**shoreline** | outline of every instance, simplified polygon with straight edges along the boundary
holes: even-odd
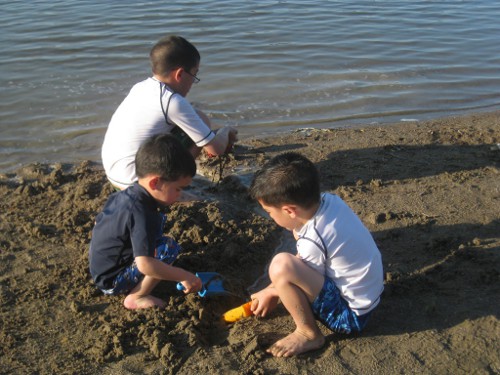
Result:
[[[365,129],[374,128],[381,128],[395,126],[404,126],[408,124],[435,122],[445,122],[450,119],[454,119],[466,118],[472,116],[488,116],[500,112],[500,110],[472,112],[462,111],[463,113],[459,115],[439,116],[429,119],[426,117],[421,120],[415,119],[410,117],[406,118],[402,118],[398,121],[368,122],[367,119],[360,118],[349,121],[345,120],[336,121],[332,123],[327,121],[319,123],[308,121],[303,127],[289,126],[284,126],[283,129],[274,127],[274,132],[267,133],[267,126],[257,126],[256,130],[247,131],[246,127],[239,128],[240,132],[243,136],[238,143],[243,145],[254,140],[267,138],[271,139],[279,137],[283,135],[289,135],[298,132],[314,130],[328,131]],[[84,161],[89,161],[98,165],[102,163],[100,156],[101,148],[98,146],[93,154],[94,157],[87,157],[83,156],[76,158],[67,154],[67,157],[61,156],[56,159],[52,157],[46,158],[42,155],[42,161],[19,160],[13,164],[0,165],[0,176],[14,173],[30,164],[39,163],[50,165],[62,163],[67,164],[76,165]],[[92,145],[86,144],[87,153],[94,148]],[[105,131],[103,128],[101,138],[103,139]],[[217,121],[213,118],[213,122],[217,125]],[[6,155],[4,159],[9,159],[9,155]]]
[[[178,265],[192,271],[218,271],[226,277],[226,287],[240,297],[202,299],[194,295],[180,296],[173,283],[162,282],[153,293],[167,301],[166,310],[124,311],[120,297],[104,297],[91,285],[87,262],[88,245],[94,218],[112,191],[99,164],[86,161],[76,164],[31,164],[0,176],[0,339],[3,343],[0,367],[11,373],[165,373],[169,374],[270,373],[407,373],[494,373],[500,371],[498,340],[500,308],[490,301],[499,294],[500,244],[500,111],[417,122],[402,122],[389,125],[334,129],[305,129],[270,137],[241,140],[224,165],[221,181],[192,189],[198,199],[173,205],[169,211],[166,231],[185,248]],[[246,194],[245,178],[272,156],[290,150],[302,152],[318,166],[324,190],[335,193],[347,202],[371,231],[382,253],[385,275],[385,290],[382,301],[362,335],[343,336],[323,330],[327,340],[324,348],[289,360],[270,357],[264,351],[270,344],[293,330],[293,323],[284,309],[279,307],[268,319],[245,319],[229,327],[219,321],[220,315],[247,298],[247,289],[258,279],[277,247],[280,235],[287,235],[259,213]],[[220,178],[219,159],[200,160],[200,172],[209,177]]]

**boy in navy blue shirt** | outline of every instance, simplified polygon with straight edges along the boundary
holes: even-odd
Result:
[[[108,200],[103,210],[97,217],[91,240],[89,256],[90,272],[95,283],[105,294],[112,295],[127,294],[123,305],[128,309],[136,309],[149,308],[154,306],[165,307],[165,301],[151,295],[152,290],[162,280],[181,282],[187,293],[198,292],[202,286],[201,280],[192,273],[172,265],[181,249],[173,239],[162,235],[165,217],[160,209],[177,201],[183,189],[189,185],[196,172],[196,166],[193,156],[174,136],[164,134],[152,137],[142,144],[136,155],[135,160],[138,181],[125,190],[112,194]]]

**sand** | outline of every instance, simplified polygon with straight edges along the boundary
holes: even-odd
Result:
[[[210,178],[207,183],[200,179],[189,192],[195,199],[171,206],[165,232],[178,240],[185,249],[177,264],[194,272],[215,271],[225,275],[225,285],[235,296],[200,297],[195,294],[185,296],[176,290],[174,283],[162,282],[153,293],[169,302],[166,310],[125,311],[120,297],[104,297],[92,284],[88,270],[88,246],[94,218],[112,191],[99,164],[85,161],[78,165],[29,165],[0,178],[0,372],[8,374],[297,374],[489,374],[500,373],[499,279],[500,259],[500,111],[420,122],[330,130],[307,129],[268,138],[240,140],[232,155],[224,160],[221,179],[220,159],[201,160],[200,171]],[[299,151],[313,160],[320,170],[323,189],[340,195],[358,214],[371,231],[382,253],[385,275],[385,289],[381,303],[362,335],[336,335],[321,327],[328,338],[324,348],[292,358],[273,358],[264,352],[268,345],[295,329],[292,321],[281,306],[267,319],[248,318],[229,326],[219,320],[222,313],[246,301],[249,287],[259,288],[266,265],[275,251],[291,250],[290,236],[264,217],[247,195],[247,185],[253,171],[273,155],[288,150]]]

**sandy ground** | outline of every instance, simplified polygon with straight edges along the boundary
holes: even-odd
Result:
[[[412,122],[352,129],[324,130],[307,129],[271,138],[242,140],[230,157],[224,160],[221,179],[221,160],[201,161],[200,169],[211,181],[199,180],[189,192],[196,199],[171,206],[166,232],[178,240],[185,249],[177,264],[192,271],[217,271],[225,275],[225,287],[236,295],[202,298],[177,292],[174,283],[162,282],[154,294],[168,301],[166,310],[126,311],[122,306],[122,298],[102,296],[91,283],[87,263],[88,247],[93,221],[111,191],[100,166],[86,161],[78,165],[29,165],[0,179],[0,373],[11,374],[328,374],[500,374],[499,278],[500,256],[500,111],[419,123]],[[371,231],[382,253],[386,276],[384,298],[363,334],[348,336],[333,334],[324,329],[328,341],[322,349],[290,359],[273,358],[264,352],[271,343],[292,331],[295,325],[281,306],[267,319],[248,318],[229,327],[219,320],[222,313],[248,299],[248,289],[262,274],[274,251],[289,250],[290,236],[265,218],[247,196],[246,185],[255,169],[274,154],[293,149],[313,159],[320,171],[324,190],[338,194],[356,211]]]

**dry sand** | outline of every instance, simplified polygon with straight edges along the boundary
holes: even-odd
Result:
[[[214,183],[198,183],[191,191],[198,199],[171,206],[166,233],[179,240],[185,251],[177,264],[192,271],[218,271],[226,277],[225,286],[237,296],[202,298],[177,292],[174,283],[162,282],[154,294],[169,301],[166,310],[125,311],[120,297],[104,297],[90,282],[87,260],[89,240],[94,218],[111,192],[100,166],[86,161],[78,165],[29,165],[12,174],[0,175],[0,374],[315,374],[495,374],[500,373],[499,319],[500,213],[500,111],[418,123],[411,122],[351,129],[323,130],[308,129],[274,137],[241,141],[223,167],[223,179],[218,183],[221,168],[217,160],[202,161],[200,170],[213,178]],[[220,322],[220,315],[248,298],[247,288],[258,279],[280,242],[288,244],[289,236],[258,212],[256,204],[248,199],[245,186],[253,170],[274,155],[287,150],[299,151],[313,160],[320,170],[324,190],[338,194],[354,209],[371,231],[382,253],[386,278],[383,299],[363,334],[347,336],[328,333],[325,348],[290,359],[273,358],[264,352],[269,345],[294,329],[293,322],[281,306],[267,319],[248,318],[230,326]]]

